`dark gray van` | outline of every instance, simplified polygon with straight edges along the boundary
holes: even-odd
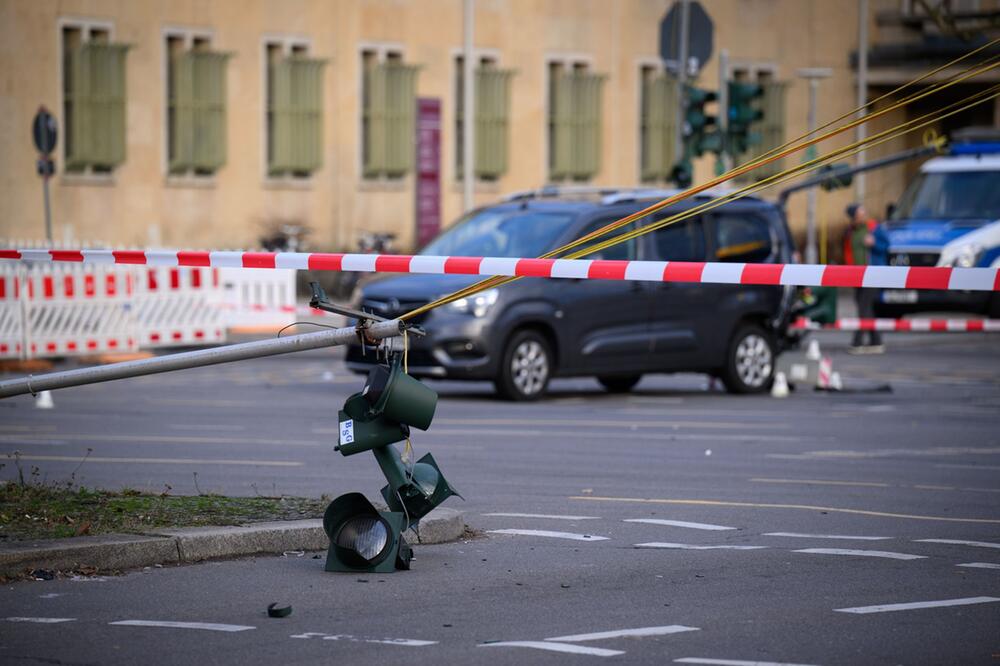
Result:
[[[494,381],[499,394],[516,401],[542,397],[552,376],[594,376],[611,392],[628,392],[646,373],[703,372],[720,378],[732,393],[755,393],[770,388],[779,341],[784,340],[793,293],[790,287],[715,284],[524,278],[509,285],[450,303],[415,319],[428,335],[410,338],[409,372],[420,377]],[[446,256],[536,257],[669,196],[665,191],[624,191],[566,195],[555,189],[518,195],[506,202],[472,211],[424,248],[420,254]],[[782,212],[774,204],[753,198],[745,198],[591,255],[589,259],[790,263],[794,248]],[[391,318],[478,281],[482,276],[454,275],[408,275],[380,278],[362,287],[360,308]],[[346,361],[350,370],[367,373],[376,356],[357,345],[348,347]],[[693,198],[637,222],[640,227],[705,202],[709,197]]]

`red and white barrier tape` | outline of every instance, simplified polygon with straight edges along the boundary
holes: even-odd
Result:
[[[212,252],[208,251],[32,250],[0,249],[0,259],[32,261],[62,261],[104,264],[130,264],[169,266],[199,266],[402,273],[457,274],[554,278],[599,279],[757,285],[776,285],[991,291],[1000,291],[1000,268],[909,267],[901,266],[835,266],[831,265],[585,260],[313,253]]]
[[[800,330],[826,330],[900,332],[1000,332],[1000,319],[938,319],[920,318],[916,319],[860,318],[842,318],[831,324],[822,325],[805,319],[798,319],[790,328]]]

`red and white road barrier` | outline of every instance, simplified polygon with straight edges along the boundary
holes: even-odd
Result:
[[[221,296],[219,269],[195,267],[173,267],[151,266],[145,269],[137,268],[136,290],[133,307],[139,344],[143,349],[219,343],[226,341],[226,328],[222,313],[216,306]]]
[[[904,319],[872,318],[861,319],[857,318],[842,318],[831,324],[820,324],[804,319],[800,319],[793,323],[791,328],[799,330],[831,330],[854,331],[906,332],[1000,332],[1000,319],[934,319],[926,318]]]
[[[587,260],[311,253],[217,252],[211,251],[30,250],[0,249],[0,259],[36,262],[71,262],[138,265],[380,272],[588,279],[602,279],[725,284],[853,287],[979,291],[1000,291],[1000,268],[909,267],[903,266],[837,266],[829,265]]]

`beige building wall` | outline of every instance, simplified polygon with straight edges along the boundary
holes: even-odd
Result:
[[[0,238],[44,238],[41,191],[29,129],[36,108],[43,103],[61,120],[60,22],[77,18],[110,23],[114,40],[131,45],[127,58],[127,159],[111,176],[76,176],[64,173],[61,145],[51,191],[56,240],[198,248],[250,248],[267,230],[280,222],[306,224],[312,249],[352,249],[363,230],[398,233],[400,249],[411,249],[415,235],[413,176],[393,181],[366,181],[360,174],[360,50],[364,45],[401,48],[406,63],[419,65],[418,94],[442,99],[442,221],[446,226],[462,213],[462,193],[455,171],[454,60],[462,45],[462,0],[216,0],[134,3],[123,0],[0,0],[0,185]],[[516,72],[512,82],[510,169],[500,181],[476,184],[476,204],[487,204],[509,192],[541,186],[547,179],[546,111],[547,59],[569,57],[588,61],[594,71],[607,75],[603,98],[602,168],[592,185],[635,186],[639,178],[639,72],[641,65],[658,62],[658,23],[669,4],[662,0],[476,0],[476,46]],[[848,59],[857,42],[857,0],[702,0],[715,23],[715,56],[705,65],[698,86],[717,87],[719,48],[728,49],[733,66],[772,67],[777,79],[788,81],[787,137],[805,132],[808,89],[795,72],[801,67],[830,67],[834,75],[822,83],[818,116],[822,123],[855,107],[855,76]],[[213,178],[170,178],[166,171],[165,29],[196,29],[210,34],[213,49],[232,53],[227,72],[227,163]],[[307,180],[272,179],[265,176],[264,39],[272,37],[291,37],[308,44],[310,56],[324,59],[323,167]],[[903,168],[869,178],[869,207],[876,212],[900,194]],[[852,190],[819,194],[818,219],[840,224]],[[792,197],[788,220],[798,234],[804,229],[805,194]],[[696,183],[712,176],[714,157],[697,163]],[[893,0],[872,0],[873,9],[898,6]],[[828,145],[844,145],[845,137]]]

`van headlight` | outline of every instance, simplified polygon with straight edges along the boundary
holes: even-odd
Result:
[[[458,299],[447,305],[447,309],[453,312],[471,314],[476,317],[483,317],[496,302],[499,295],[499,290],[494,288],[466,297]]]
[[[959,248],[953,261],[953,266],[963,268],[968,268],[975,267],[978,263],[983,250],[981,246],[973,244],[968,244]]]

